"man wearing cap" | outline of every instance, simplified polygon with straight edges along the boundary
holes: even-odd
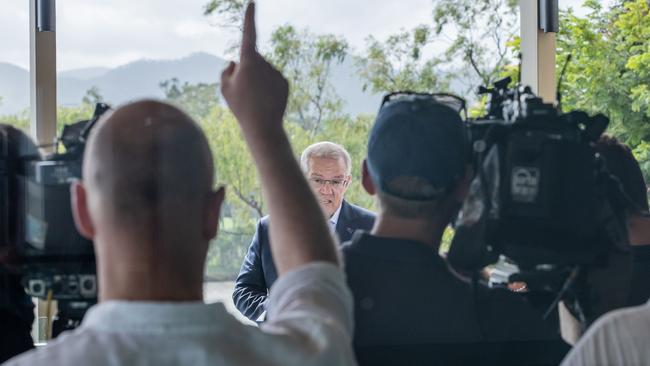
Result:
[[[557,338],[553,331],[523,299],[508,291],[474,287],[452,272],[439,253],[439,246],[445,229],[455,216],[466,192],[470,176],[463,123],[457,111],[433,95],[404,94],[386,96],[369,136],[367,157],[363,164],[362,183],[366,191],[377,198],[379,211],[371,233],[358,233],[342,247],[347,278],[355,300],[355,327],[354,344],[360,364],[421,364],[482,364],[509,361],[501,351],[506,350],[509,355],[518,352],[522,363],[538,358],[544,350],[536,341]],[[549,361],[557,363],[563,357],[561,352]]]
[[[343,146],[329,141],[322,141],[313,144],[306,148],[301,155],[300,166],[309,183],[311,188],[328,220],[328,224],[332,232],[343,242],[349,240],[356,230],[371,230],[374,220],[374,213],[348,202],[344,198],[345,193],[350,185],[352,177],[351,173],[352,167],[350,155]],[[271,253],[268,234],[269,216],[267,215],[258,222],[256,231],[237,277],[233,294],[233,301],[238,310],[245,316],[254,321],[262,321],[265,316],[268,303],[268,292],[278,277]]]

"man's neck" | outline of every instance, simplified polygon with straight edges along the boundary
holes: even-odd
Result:
[[[145,251],[124,250],[133,247],[113,240],[111,247],[104,246],[103,251],[97,255],[97,269],[99,284],[99,300],[158,301],[176,302],[203,301],[203,262],[182,258],[174,258],[160,250],[155,254]],[[141,248],[147,248],[146,244],[140,241]],[[186,262],[181,267],[180,262]]]
[[[101,271],[99,278],[99,295],[100,301],[114,300],[168,302],[203,301],[202,279],[191,279],[181,276],[176,270],[165,273],[144,268],[133,269],[121,266],[110,271]]]
[[[438,250],[446,225],[441,225],[434,219],[410,219],[398,217],[383,212],[378,214],[373,228],[370,234],[380,237],[406,239],[424,243],[436,250]]]

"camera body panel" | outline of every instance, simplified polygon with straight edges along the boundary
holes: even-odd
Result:
[[[524,270],[533,270],[541,265],[559,267],[592,263],[614,246],[624,248],[627,244],[624,208],[613,199],[611,178],[592,145],[606,128],[608,121],[602,114],[591,118],[584,112],[561,113],[554,105],[544,103],[527,88],[508,89],[509,78],[496,83],[494,89],[481,88],[490,95],[486,117],[467,122],[468,138],[475,175],[455,226],[456,232],[448,257],[452,265],[463,270],[474,271],[497,262],[500,255],[504,255]]]

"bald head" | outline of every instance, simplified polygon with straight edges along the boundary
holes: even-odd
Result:
[[[156,301],[201,300],[203,269],[209,241],[216,235],[220,208],[225,190],[212,191],[214,171],[212,156],[206,138],[195,122],[179,109],[164,103],[153,101],[141,101],[126,105],[103,117],[92,131],[84,156],[83,169],[83,183],[72,184],[72,205],[76,224],[81,234],[94,241],[99,277],[100,301],[111,299],[149,300]]]
[[[108,219],[116,225],[144,228],[160,227],[172,223],[177,219],[191,220],[201,213],[201,208],[212,189],[214,172],[212,157],[206,138],[195,122],[183,112],[171,105],[155,101],[140,101],[123,106],[104,117],[92,131],[84,159],[83,170],[84,180],[91,202],[90,213]],[[98,204],[92,206],[92,200]]]

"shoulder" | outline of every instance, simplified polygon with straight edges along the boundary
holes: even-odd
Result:
[[[647,338],[647,330],[650,326],[650,306],[646,304],[641,306],[617,310],[607,314],[596,321],[569,354],[562,365],[615,364],[644,364],[650,355],[650,342]]]
[[[640,306],[615,310],[598,319],[585,336],[587,339],[591,332],[594,336],[601,336],[605,335],[620,339],[635,338],[643,337],[650,325],[650,305],[646,304]],[[647,344],[650,345],[650,339]]]
[[[284,352],[303,359],[295,364],[312,364],[312,360],[320,360],[317,364],[330,365],[341,365],[354,364],[354,359],[350,347],[353,328],[353,300],[352,295],[346,283],[344,274],[338,266],[328,262],[314,262],[289,271],[277,280],[270,294],[267,320],[261,327],[262,332],[274,334],[281,333],[294,336],[282,340],[276,336],[275,341],[286,342],[285,346],[292,347],[291,352]],[[306,341],[316,347],[304,347]]]
[[[267,215],[258,220],[256,230],[259,235],[261,231],[263,233],[264,233],[268,231],[269,223],[269,216]]]
[[[376,214],[371,211],[356,205],[350,203],[346,201],[343,201],[343,208],[349,212],[345,216],[351,221],[359,222],[364,230],[370,230],[370,229],[374,222]]]
[[[49,342],[47,346],[31,350],[13,358],[3,365],[9,365],[13,366],[24,365],[28,366],[47,365],[84,364],[82,360],[87,359],[89,355],[88,351],[93,348],[93,344],[96,340],[93,333],[79,328],[73,331],[69,331],[62,334],[54,340]]]
[[[268,235],[269,219],[268,215],[261,218],[257,223],[254,235],[252,239],[252,244],[251,248],[255,248],[260,242],[264,242],[268,241]]]
[[[263,217],[258,221],[258,226],[268,227],[269,223],[269,215],[267,215]]]
[[[363,217],[368,217],[374,219],[376,215],[375,214],[375,213],[369,210],[354,204],[353,204],[346,201],[345,202],[349,207],[351,210],[355,212],[358,216]]]

